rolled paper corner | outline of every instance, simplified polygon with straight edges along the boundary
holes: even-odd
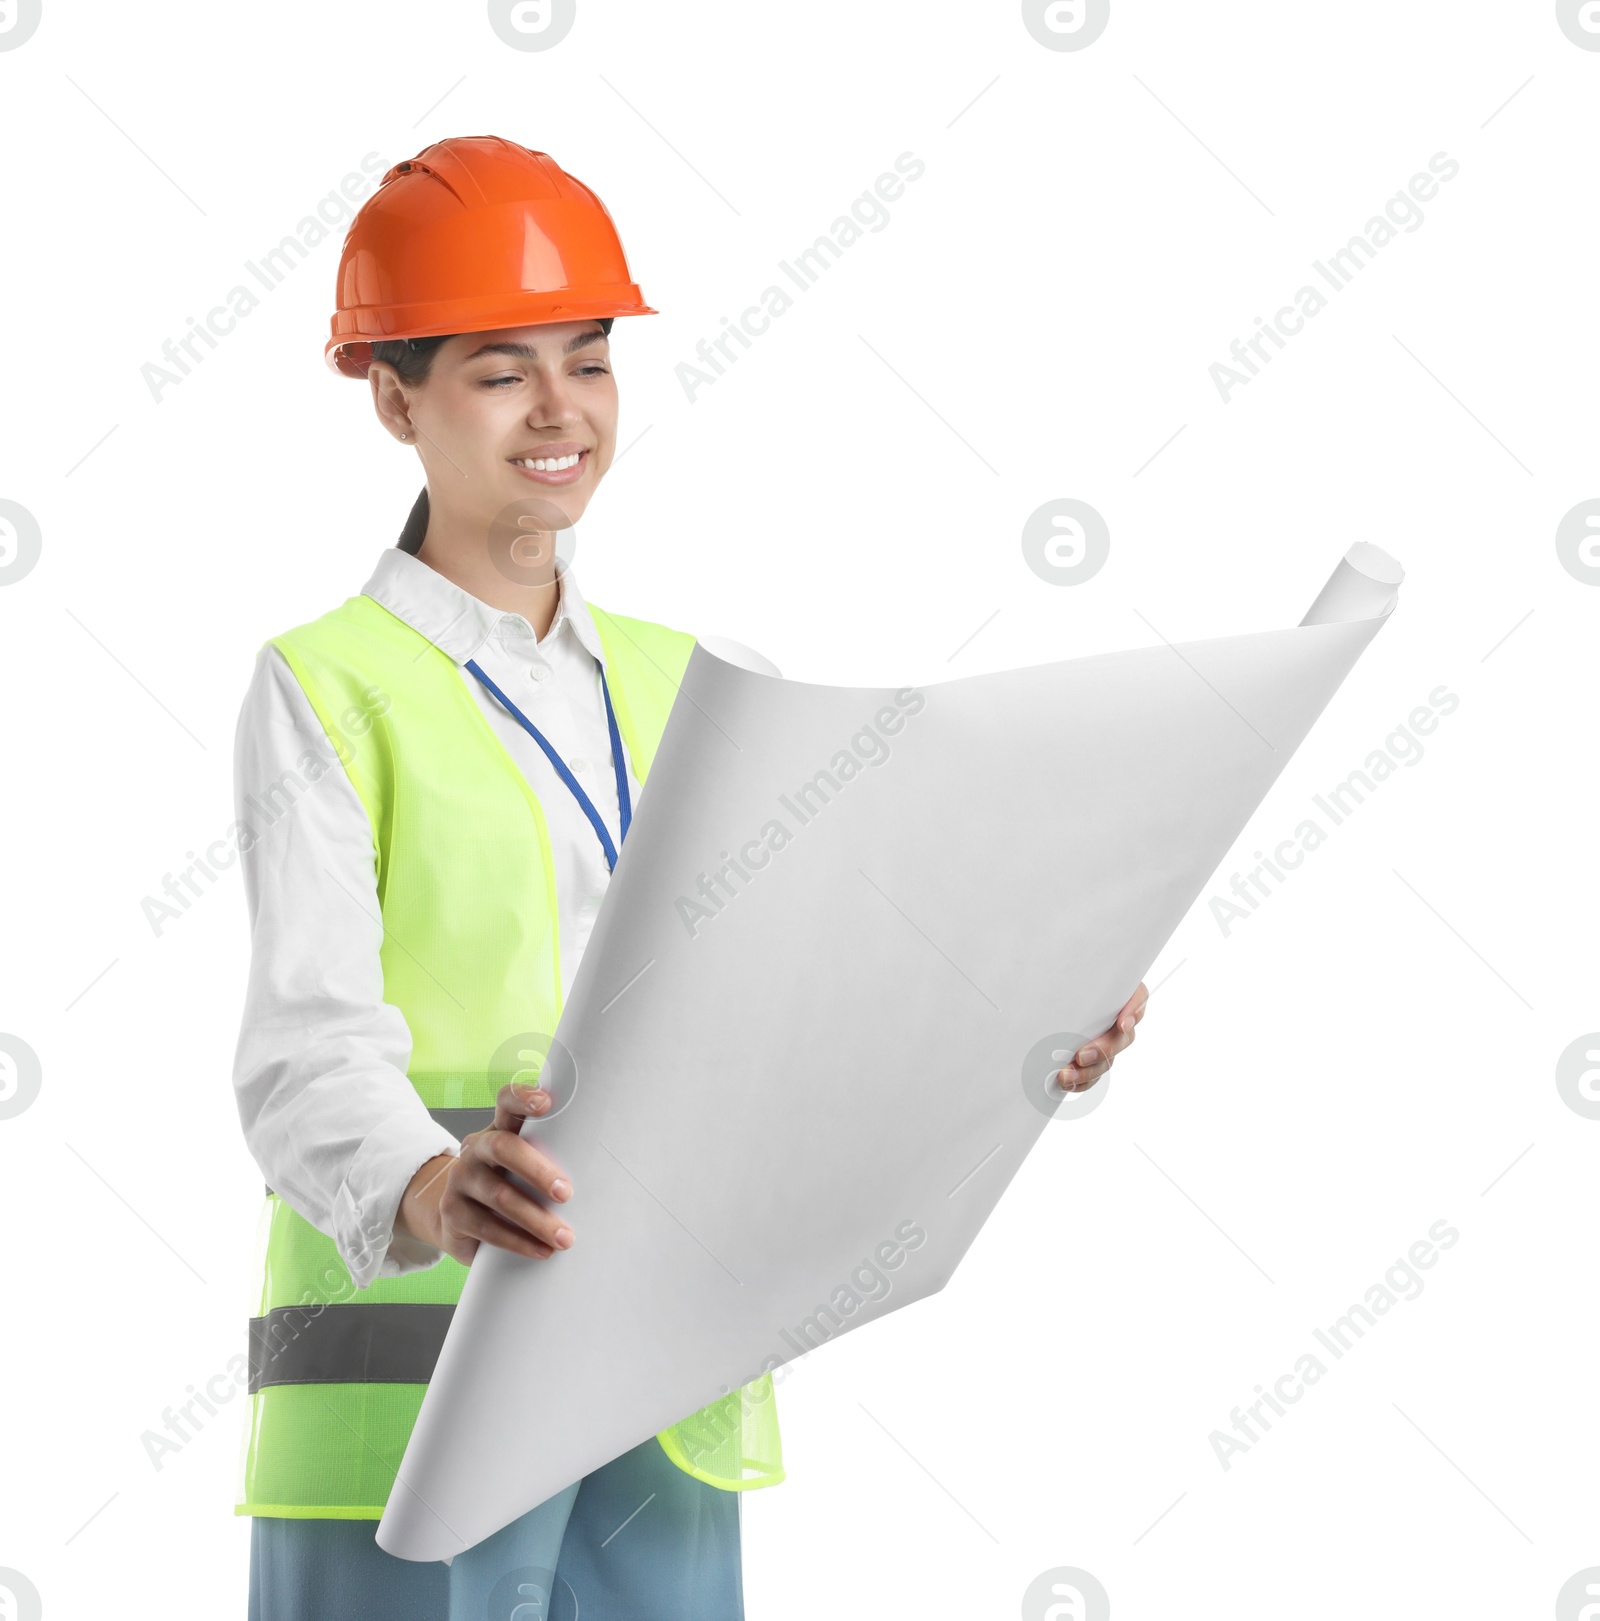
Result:
[[[1348,550],[1302,620],[1301,625],[1332,624],[1382,618],[1392,611],[1398,601],[1398,588],[1404,578],[1404,570],[1397,560],[1378,546],[1367,542],[1356,542]]]

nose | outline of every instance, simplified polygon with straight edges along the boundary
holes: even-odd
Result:
[[[566,378],[559,374],[541,369],[536,375],[526,420],[530,427],[570,426],[582,420],[582,412]]]

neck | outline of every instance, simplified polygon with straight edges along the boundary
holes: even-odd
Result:
[[[540,535],[545,561],[524,563],[520,555],[512,568],[527,581],[510,579],[497,565],[487,546],[469,547],[448,545],[431,524],[416,557],[481,602],[525,618],[540,641],[547,635],[560,603],[560,585],[555,570],[554,536]],[[523,535],[518,542],[518,550],[533,550],[526,545],[532,537]]]

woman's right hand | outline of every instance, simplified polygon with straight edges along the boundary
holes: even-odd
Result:
[[[572,1245],[573,1232],[559,1214],[545,1209],[510,1182],[511,1172],[558,1205],[571,1197],[571,1185],[560,1168],[517,1134],[524,1120],[546,1114],[553,1103],[549,1092],[515,1082],[500,1089],[492,1125],[463,1139],[459,1156],[439,1155],[428,1161],[415,1173],[401,1198],[395,1228],[469,1265],[481,1241],[527,1256],[545,1258]]]

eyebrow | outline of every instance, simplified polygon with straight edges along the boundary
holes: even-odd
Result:
[[[463,363],[488,355],[505,355],[519,358],[538,359],[538,352],[534,345],[521,341],[506,341],[484,345],[465,357]],[[607,341],[607,334],[599,330],[592,330],[572,337],[562,346],[562,354],[569,355],[584,347],[594,343]]]

